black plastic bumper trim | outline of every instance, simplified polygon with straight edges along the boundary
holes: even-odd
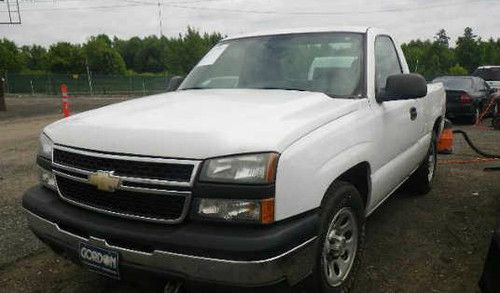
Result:
[[[270,258],[287,251],[316,236],[318,217],[316,212],[304,214],[303,216],[279,222],[268,226],[236,225],[212,223],[186,222],[176,225],[158,224],[120,218],[94,212],[71,205],[61,200],[55,193],[42,187],[38,186],[27,191],[23,198],[23,207],[34,214],[53,222],[72,231],[104,239],[111,244],[115,244],[132,249],[136,249],[161,250],[204,257],[250,261]]]

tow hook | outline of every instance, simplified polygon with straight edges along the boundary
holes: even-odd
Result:
[[[183,282],[181,281],[169,281],[166,285],[164,289],[164,293],[179,293],[183,292],[182,288]]]

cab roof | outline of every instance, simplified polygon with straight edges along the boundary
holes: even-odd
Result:
[[[247,33],[240,34],[233,36],[225,38],[224,40],[238,39],[243,38],[263,36],[280,35],[292,34],[309,33],[335,32],[343,32],[362,33],[366,33],[370,27],[364,26],[341,26],[337,27],[324,27],[314,28],[308,27],[300,28],[280,29],[263,31]]]

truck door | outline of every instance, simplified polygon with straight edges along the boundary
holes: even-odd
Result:
[[[418,164],[420,159],[416,158],[420,149],[417,145],[417,143],[423,135],[424,122],[423,103],[422,99],[403,100],[387,101],[382,103],[378,102],[372,105],[377,125],[378,147],[380,151],[378,159],[378,165],[379,169],[374,173],[373,188],[376,197],[375,201],[382,200],[384,196],[398,186],[414,169]],[[383,92],[385,88],[387,77],[396,74],[401,74],[403,71],[397,51],[393,41],[389,36],[380,35],[375,38],[374,50],[375,58],[375,87],[376,93]]]

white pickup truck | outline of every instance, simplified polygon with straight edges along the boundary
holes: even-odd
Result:
[[[214,47],[197,65],[175,91],[129,101],[82,113],[49,125],[42,132],[37,162],[40,168],[41,185],[30,189],[24,195],[23,202],[30,228],[44,243],[95,271],[116,278],[126,278],[131,273],[143,271],[182,282],[197,282],[245,287],[268,286],[292,286],[311,275],[318,292],[348,292],[358,268],[366,218],[406,180],[421,194],[431,189],[436,163],[436,139],[441,132],[445,110],[445,93],[441,84],[428,84],[420,75],[410,74],[402,51],[389,33],[373,28],[329,28],[272,32],[227,38]]]

